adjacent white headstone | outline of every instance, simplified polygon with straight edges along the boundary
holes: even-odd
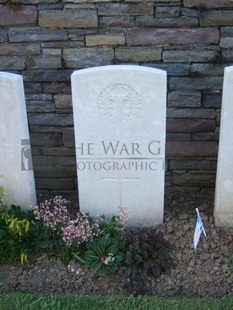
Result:
[[[0,72],[0,186],[2,186],[7,194],[4,201],[9,207],[11,204],[20,205],[24,209],[29,209],[32,204],[36,204],[36,196],[33,171],[32,167],[30,145],[29,135],[25,101],[23,84],[23,80],[20,75],[3,72]]]
[[[215,222],[216,226],[223,227],[229,226],[233,227],[233,66],[225,68],[224,74],[223,93],[222,102],[221,117],[220,132],[219,147],[218,158],[217,173],[215,195],[215,207],[214,212]]]
[[[91,68],[77,71],[72,74],[72,91],[76,148],[78,183],[80,210],[89,213],[94,216],[98,214],[109,216],[119,214],[118,206],[127,208],[129,213],[129,225],[140,226],[155,226],[163,221],[165,158],[166,91],[166,72],[159,70],[140,66],[120,65]]]

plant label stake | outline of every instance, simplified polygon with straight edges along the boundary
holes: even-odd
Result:
[[[201,216],[199,212],[198,208],[196,208],[197,215],[197,219],[194,235],[194,247],[195,251],[198,245],[201,234],[203,233],[206,238],[207,236],[204,228],[204,224],[203,224]]]

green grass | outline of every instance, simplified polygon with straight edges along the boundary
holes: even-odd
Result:
[[[159,309],[170,310],[190,310],[194,309],[207,310],[233,310],[233,297],[223,298],[224,299],[204,298],[194,298],[190,299],[184,298],[161,298],[142,296],[135,297],[129,296],[89,296],[67,295],[51,295],[46,297],[34,296],[30,294],[16,293],[9,294],[0,294],[0,310],[44,310],[42,309],[51,310],[95,310],[135,310],[139,309],[144,310],[155,310]]]

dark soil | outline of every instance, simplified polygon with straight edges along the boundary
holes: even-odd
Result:
[[[213,209],[213,190],[205,190],[196,192],[185,192],[179,191],[166,193],[164,223],[156,228],[156,232],[162,232],[171,245],[170,254],[177,265],[168,272],[162,273],[158,278],[140,275],[132,281],[129,276],[129,270],[123,266],[118,272],[109,274],[103,277],[98,276],[96,272],[76,263],[75,261],[71,261],[68,267],[63,265],[56,257],[49,258],[45,255],[34,257],[27,265],[0,265],[0,292],[29,292],[37,294],[66,293],[111,295],[126,294],[144,294],[160,296],[207,297],[220,297],[233,295],[233,273],[229,272],[228,264],[233,251],[233,229],[223,230],[218,229],[214,226]],[[196,206],[200,209],[208,238],[202,236],[196,253],[193,248],[193,238],[196,221]]]

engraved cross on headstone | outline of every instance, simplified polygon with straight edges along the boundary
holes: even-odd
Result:
[[[117,182],[119,184],[118,191],[120,199],[120,205],[117,207],[128,207],[123,205],[122,184],[125,182],[137,182],[137,183],[139,182],[139,178],[128,178],[124,177],[126,178],[118,177],[120,178],[116,177],[107,177],[103,178],[103,181],[108,182]]]

